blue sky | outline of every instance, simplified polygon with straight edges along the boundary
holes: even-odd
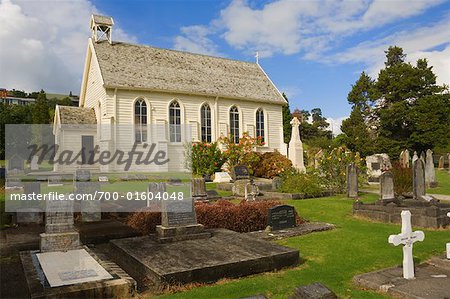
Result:
[[[1,87],[24,89],[28,91],[43,88],[50,92],[79,92],[87,39],[90,35],[88,25],[90,13],[98,13],[113,16],[115,23],[112,39],[220,56],[247,61],[255,61],[255,52],[259,51],[261,65],[282,92],[288,95],[292,108],[309,109],[320,107],[325,115],[338,126],[343,117],[349,116],[350,108],[345,97],[363,69],[375,78],[384,61],[384,52],[390,44],[402,46],[411,62],[425,56],[435,68],[439,83],[450,84],[450,2],[437,0],[382,1],[378,0],[350,1],[313,1],[291,0],[267,1],[109,1],[105,0],[51,1],[35,1],[1,0],[0,15],[3,23],[0,29],[0,68],[9,70],[0,74]]]

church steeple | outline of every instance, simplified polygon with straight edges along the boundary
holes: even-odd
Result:
[[[95,42],[100,42],[98,41],[107,40],[111,45],[112,41],[112,28],[114,24],[112,17],[103,16],[97,15],[92,15],[91,18],[90,22],[90,26],[92,33],[92,37]]]

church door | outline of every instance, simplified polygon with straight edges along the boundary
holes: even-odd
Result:
[[[93,164],[94,156],[94,137],[92,136],[81,136],[82,138],[82,164],[86,164],[91,165]]]

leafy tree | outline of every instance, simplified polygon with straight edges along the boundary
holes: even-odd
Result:
[[[290,123],[292,119],[292,117],[289,105],[289,101],[286,95],[283,92],[282,96],[286,99],[287,103],[286,105],[283,105],[282,109],[283,127],[284,139],[284,143],[289,143],[291,136],[292,127]]]
[[[46,96],[45,91],[41,90],[33,106],[33,113],[32,117],[34,125],[35,124],[46,124],[50,123],[49,105]]]

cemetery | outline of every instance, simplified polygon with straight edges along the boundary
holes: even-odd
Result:
[[[261,62],[303,52],[313,67],[315,55],[332,64],[354,53],[328,53],[331,44],[313,41],[327,50],[306,52],[309,39],[289,31],[289,50],[281,38],[275,51],[264,34],[257,34],[261,25],[267,32],[286,19],[266,13],[274,7],[281,11],[307,2],[277,1],[255,5],[252,1],[233,1],[223,7],[208,25],[184,25],[172,48],[136,44],[144,39],[127,33],[125,20],[89,13],[89,27],[80,36],[90,32],[78,76],[81,84],[80,97],[51,98],[43,89],[39,92],[0,89],[1,142],[0,152],[0,298],[275,298],[306,299],[362,298],[450,299],[450,93],[448,84],[440,84],[427,57],[409,61],[400,46],[386,46],[384,64],[376,60],[378,70],[363,70],[353,85],[332,73],[333,81],[320,74],[326,86],[316,87],[314,93],[334,88],[331,81],[349,85],[347,117],[338,120],[325,117],[321,109],[304,102],[297,106],[269,77]],[[328,15],[337,30],[350,34],[354,16],[338,3]],[[264,42],[253,45],[252,39],[237,41],[230,24],[237,11],[247,17],[242,36],[248,31]],[[225,40],[236,53],[222,55],[212,36]],[[0,2],[0,12],[7,6],[18,14],[25,10],[17,3]],[[361,39],[362,45],[372,48],[369,56],[383,55],[381,48]],[[238,51],[250,51],[248,45],[257,48],[255,63]],[[89,9],[80,9],[80,16],[91,10],[108,11],[87,0]],[[26,99],[33,104],[13,104],[10,94]],[[311,34],[314,30],[295,19],[294,25]],[[364,27],[374,38],[383,34]],[[332,39],[325,29],[319,38]],[[168,36],[155,36],[155,40],[169,40]],[[337,10],[343,19],[332,19]],[[361,15],[378,14],[373,9]],[[51,55],[61,55],[49,47]],[[170,8],[176,18],[179,12]],[[297,39],[307,44],[296,45]]]

